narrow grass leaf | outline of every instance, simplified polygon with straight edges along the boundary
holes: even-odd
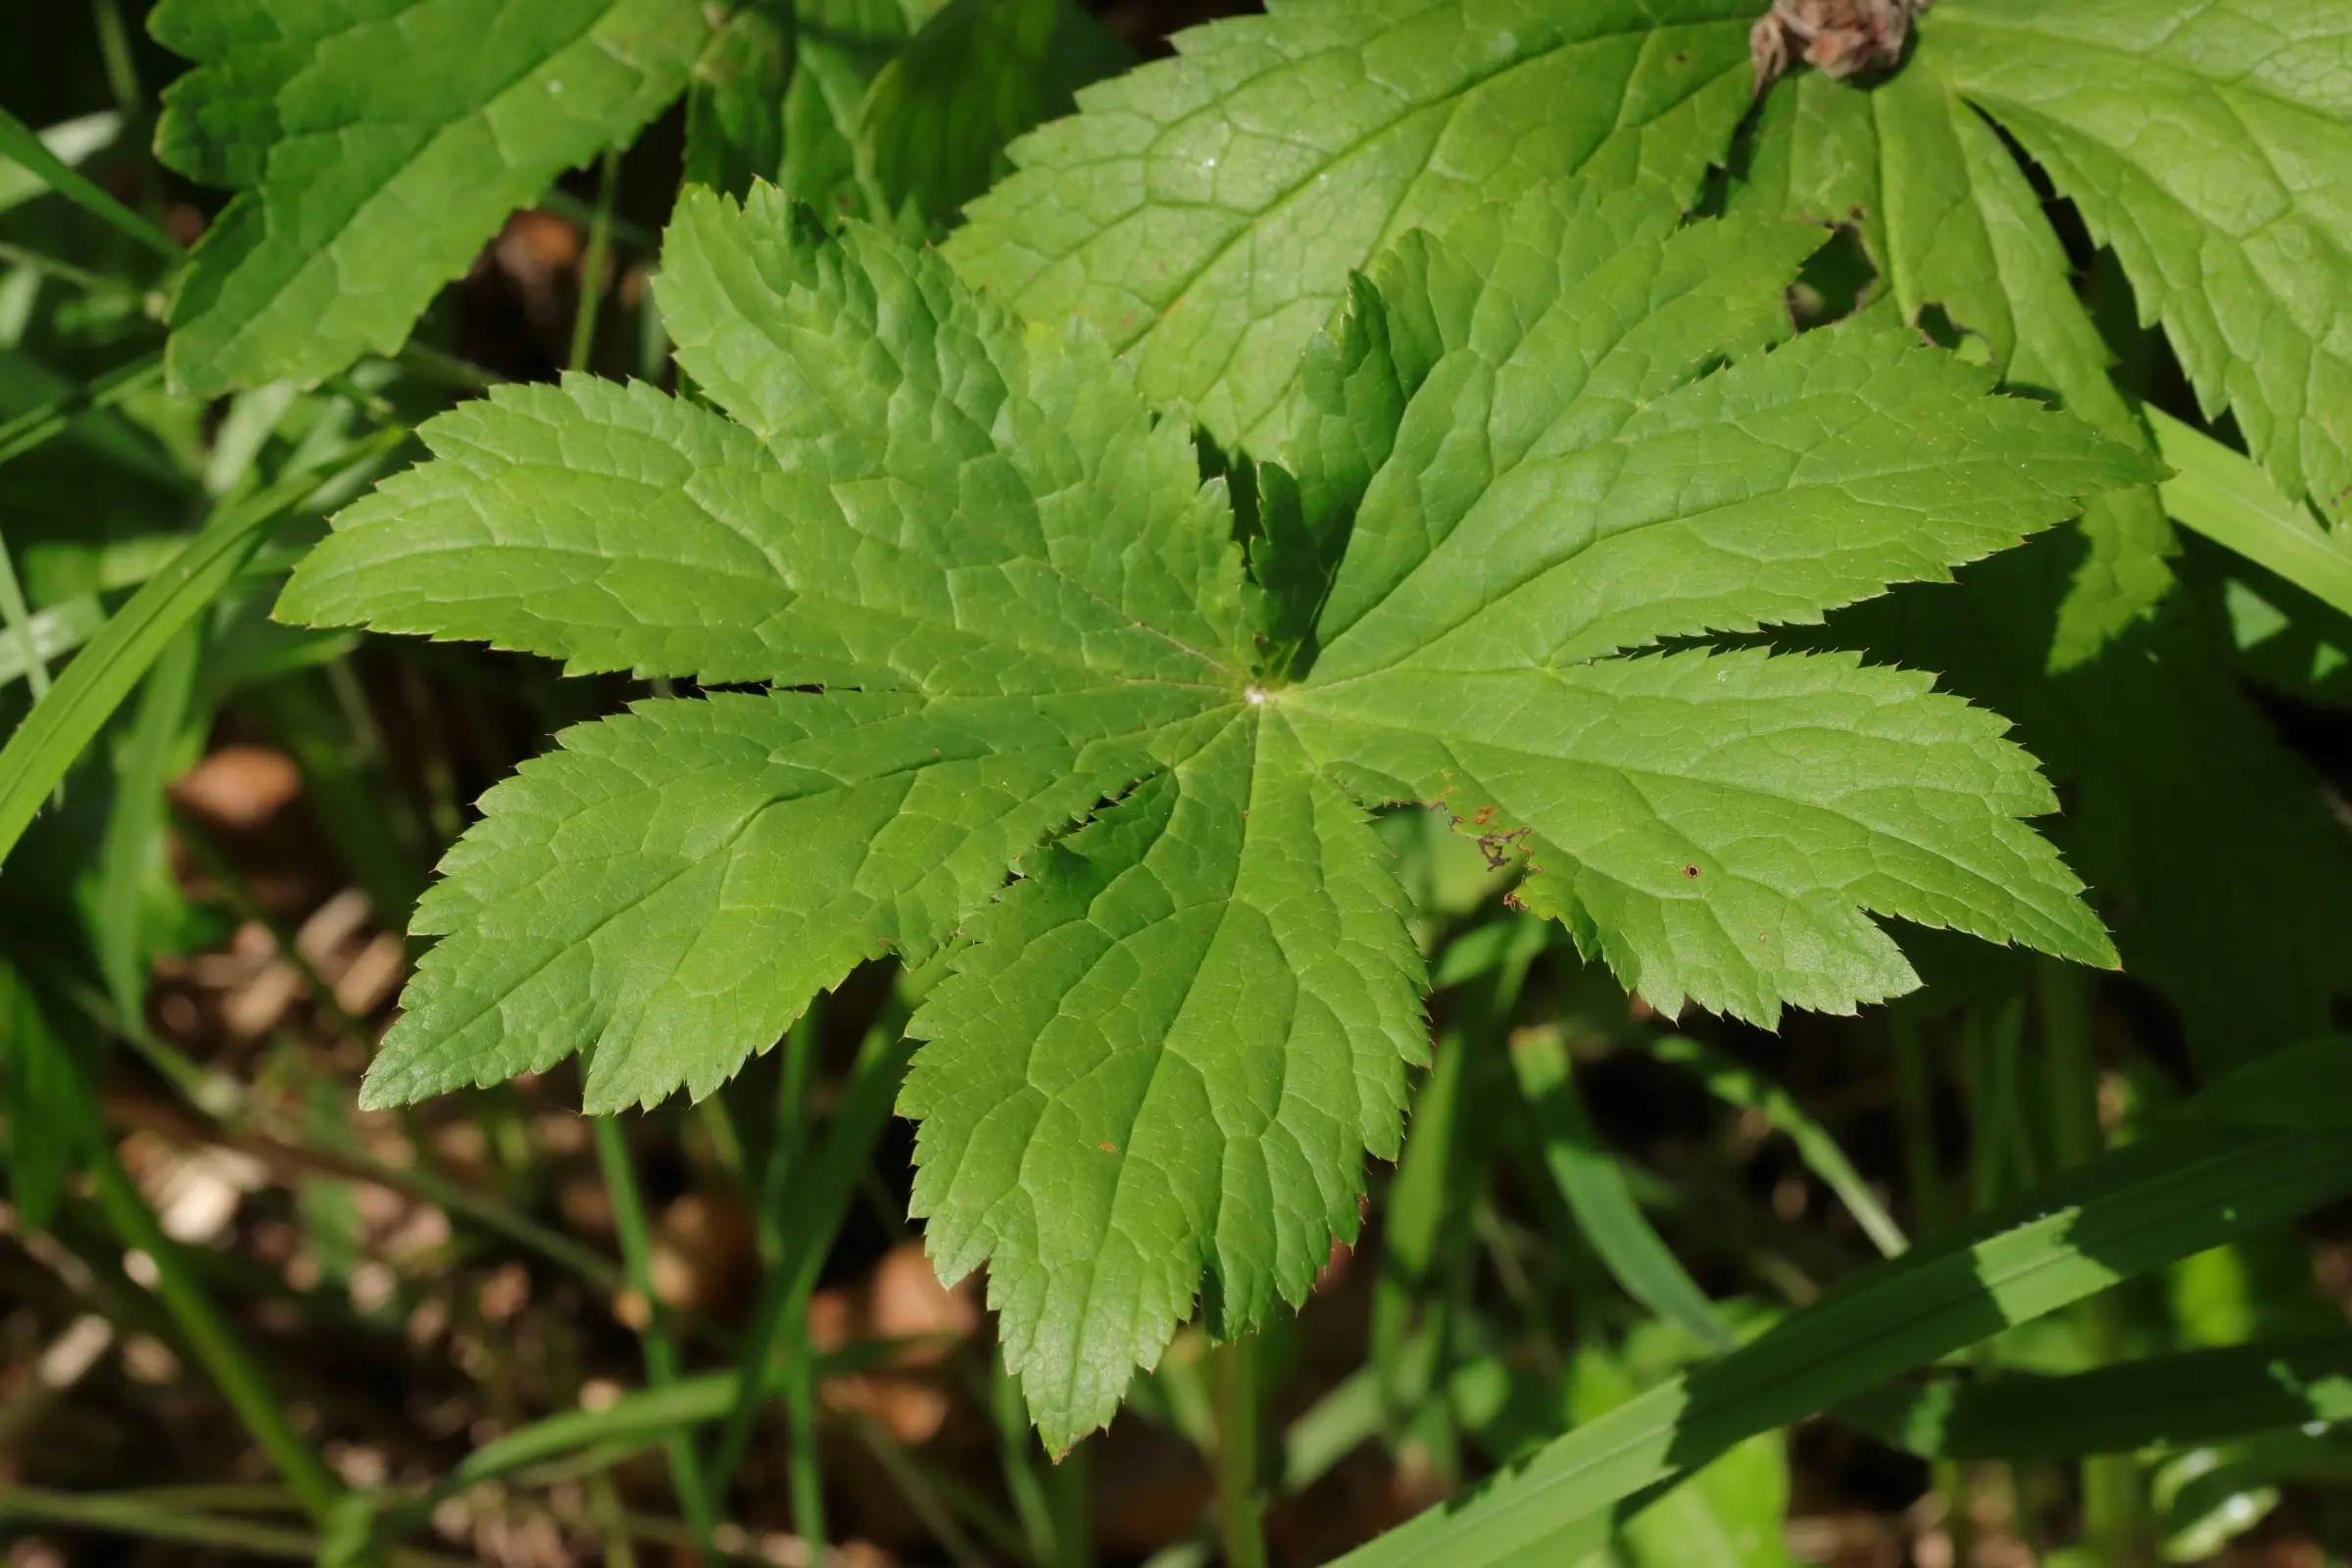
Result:
[[[183,626],[222,590],[274,522],[340,479],[369,469],[408,436],[395,428],[364,442],[337,474],[322,482],[316,472],[298,475],[220,511],[168,566],[144,585],[80,655],[0,752],[0,860],[14,848],[50,791]]]
[[[2352,1188],[2352,1145],[2338,1133],[2283,1132],[2183,1120],[2048,1182],[1954,1239],[1880,1263],[1751,1344],[1659,1387],[1558,1440],[1526,1464],[1457,1502],[1432,1510],[1343,1559],[1348,1568],[1482,1568],[1489,1564],[1553,1561],[1562,1531],[1584,1533],[1611,1511],[1697,1467],[1750,1435],[1780,1426],[2145,1271],[2295,1216]]]
[[[0,107],[0,157],[14,162],[49,185],[60,194],[145,246],[176,264],[183,256],[181,249],[159,228],[116,199],[51,150],[41,137],[5,109]]]
[[[2352,1331],[2154,1356],[2063,1376],[1948,1377],[1912,1387],[1876,1390],[1833,1407],[1836,1418],[1919,1457],[2028,1462],[2220,1443],[2272,1430],[2352,1420]]]
[[[1891,1257],[1907,1250],[1907,1239],[1826,1128],[1805,1112],[1784,1088],[1700,1042],[1686,1036],[1672,1035],[1642,1038],[1639,1046],[1654,1058],[1689,1069],[1714,1097],[1735,1107],[1760,1115],[1776,1130],[1789,1138],[1807,1168],[1837,1195],[1883,1254]]]
[[[1730,1350],[1737,1342],[1709,1299],[1642,1213],[1613,1153],[1599,1143],[1575,1085],[1564,1041],[1555,1030],[1528,1030],[1510,1040],[1510,1057],[1519,1087],[1542,1140],[1544,1159],[1590,1243],[1618,1283],[1639,1301],[1719,1350]]]

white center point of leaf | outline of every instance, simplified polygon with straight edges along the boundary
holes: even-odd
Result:
[[[1250,685],[1245,692],[1246,699],[1251,706],[1262,706],[1268,702],[1269,694],[1262,686]]]

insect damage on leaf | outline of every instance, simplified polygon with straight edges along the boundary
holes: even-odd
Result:
[[[768,689],[652,703],[578,728],[489,795],[416,921],[437,936],[367,1085],[381,1104],[583,1056],[591,1109],[709,1092],[863,958],[949,953],[949,971],[909,1026],[921,1041],[900,1106],[919,1123],[914,1206],[946,1277],[986,1265],[1008,1362],[1053,1448],[1102,1423],[1209,1287],[1224,1332],[1304,1298],[1334,1240],[1355,1235],[1364,1157],[1397,1152],[1407,1065],[1424,1057],[1423,968],[1371,809],[1434,799],[1535,864],[1519,894],[1665,1011],[1688,1000],[1770,1024],[1788,1004],[1843,1011],[1917,983],[1873,912],[2105,964],[2113,952],[2057,855],[2022,822],[2054,803],[1996,716],[1855,657],[1650,645],[1800,620],[2007,546],[2147,472],[2146,460],[1911,339],[1850,331],[1788,337],[1782,293],[1821,231],[1776,220],[1685,223],[1673,190],[1551,186],[1390,248],[1305,361],[1284,460],[1207,480],[1184,423],[1155,416],[1092,327],[1021,324],[930,254],[856,224],[829,239],[772,191],[685,198],[666,237],[660,296],[682,368],[716,407],[587,379],[500,391],[425,426],[434,457],[343,514],[281,601],[284,617],[486,641],[598,668]],[[1245,564],[1232,497],[1247,489],[1262,521]]]

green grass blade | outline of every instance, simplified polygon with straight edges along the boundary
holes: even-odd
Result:
[[[115,792],[100,850],[98,902],[93,922],[99,967],[116,1009],[123,1017],[140,1016],[145,1004],[145,967],[140,936],[141,896],[155,862],[167,809],[165,794],[186,726],[202,650],[202,636],[192,627],[184,629],[170,643],[145,681],[135,712],[118,750]]]
[[[2166,508],[2177,520],[2284,577],[2342,612],[2352,614],[2352,554],[2304,508],[2286,497],[2257,463],[2152,407],[2143,410],[2163,459],[2176,472],[2159,486]]]
[[[683,1377],[667,1387],[627,1393],[603,1408],[563,1410],[486,1443],[422,1491],[383,1503],[368,1527],[368,1540],[379,1544],[422,1524],[437,1503],[475,1487],[590,1453],[614,1462],[678,1434],[718,1420],[736,1405],[743,1386],[740,1372],[727,1370]],[[858,1342],[815,1357],[812,1371],[820,1378],[862,1371],[886,1364],[922,1341],[894,1339]]]
[[[2176,1353],[2115,1364],[2073,1375],[1942,1379],[1914,1387],[1879,1389],[1834,1407],[1837,1418],[1922,1458],[2046,1460],[2220,1443],[2274,1430],[2352,1420],[2352,1331]]]
[[[123,116],[118,111],[100,111],[51,124],[36,135],[43,146],[70,167],[76,167],[114,143],[122,129]],[[48,182],[12,161],[0,165],[0,213],[5,213],[50,190]]]
[[[1748,1436],[1780,1426],[2150,1269],[2285,1220],[2352,1188],[2352,1143],[2338,1133],[2284,1131],[2183,1121],[2053,1179],[1957,1236],[1881,1262],[1741,1349],[1658,1387],[1551,1444],[1527,1464],[1454,1504],[1430,1511],[1343,1559],[1348,1568],[1475,1568],[1503,1562],[1563,1561],[1562,1533],[1590,1531],[1612,1510],[1692,1470]]]
[[[161,380],[164,361],[159,352],[135,359],[49,401],[0,423],[0,463],[11,461],[64,432],[78,416],[112,407]]]
[[[1653,1057],[1689,1069],[1714,1097],[1735,1107],[1759,1114],[1777,1131],[1789,1138],[1807,1168],[1837,1195],[1882,1253],[1891,1258],[1908,1249],[1907,1238],[1852,1165],[1830,1133],[1811,1117],[1783,1087],[1693,1039],[1672,1035],[1643,1038],[1637,1043]]]
[[[13,850],[50,791],[183,626],[223,589],[270,526],[317,493],[376,463],[408,436],[395,428],[365,441],[340,472],[322,482],[315,472],[295,476],[218,513],[170,564],[144,585],[75,660],[0,752],[0,860]]]
[[[1621,1287],[1655,1314],[1673,1321],[1718,1350],[1729,1350],[1737,1343],[1710,1301],[1641,1210],[1614,1155],[1596,1138],[1576,1089],[1564,1040],[1555,1030],[1524,1030],[1513,1037],[1508,1050],[1519,1087],[1542,1138],[1544,1160],[1589,1241]]]
[[[5,538],[0,536],[0,628],[7,632],[6,642],[0,648],[15,653],[22,672],[27,680],[33,702],[38,703],[47,693],[50,683],[43,637],[33,624]]]
[[[25,657],[25,642],[14,633],[0,639],[0,686],[20,678],[29,678],[36,700],[47,692],[49,681],[47,663],[86,642],[102,628],[106,619],[102,604],[95,594],[78,595],[27,615],[22,630],[28,637],[33,656],[29,663]],[[12,582],[14,574],[0,566]],[[7,593],[6,585],[0,585],[0,593]]]
[[[640,1298],[648,1319],[639,1333],[649,1381],[658,1393],[676,1388],[682,1369],[676,1343],[666,1318],[666,1310],[654,1285],[651,1230],[620,1124],[612,1115],[592,1118],[595,1146],[614,1214],[614,1222],[631,1289]],[[715,1522],[712,1499],[690,1436],[681,1430],[665,1439],[672,1485],[699,1546],[707,1554],[715,1554],[711,1542]]]
[[[745,1351],[744,1366],[765,1368],[780,1333],[812,1289],[874,1143],[888,1121],[915,1043],[902,1038],[883,1046],[869,1038],[869,1046],[814,1162],[793,1173],[802,1183],[792,1195],[792,1210],[782,1238],[779,1263],[769,1276]],[[719,1438],[714,1460],[706,1470],[714,1494],[724,1497],[748,1446],[765,1382],[746,1379]]]
[[[0,156],[20,165],[61,194],[122,232],[175,264],[184,256],[181,248],[154,224],[125,206],[53,153],[37,134],[9,112],[0,108]]]
[[[314,1521],[326,1524],[344,1494],[341,1484],[293,1425],[281,1396],[271,1386],[233,1325],[215,1306],[177,1244],[165,1234],[159,1221],[116,1156],[112,1145],[93,1124],[87,1142],[95,1152],[88,1164],[100,1205],[124,1244],[146,1253],[156,1267],[156,1289],[190,1350]],[[78,1114],[94,1124],[96,1114],[86,1085],[77,1085]]]

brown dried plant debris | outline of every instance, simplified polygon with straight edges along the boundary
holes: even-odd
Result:
[[[1872,70],[1892,67],[1901,61],[1913,20],[1930,8],[1934,0],[1777,0],[1750,31],[1755,92],[1759,95],[1789,69],[1792,59],[1799,58],[1833,77],[1844,79]]]

